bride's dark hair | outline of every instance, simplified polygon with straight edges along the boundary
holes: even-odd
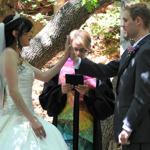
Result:
[[[6,47],[8,47],[12,45],[13,43],[17,41],[18,43],[19,48],[22,48],[22,46],[19,39],[20,39],[21,36],[25,33],[29,32],[31,29],[33,25],[31,21],[28,19],[22,16],[15,19],[14,20],[15,15],[10,15],[6,17],[3,21],[3,22],[5,25],[5,37]],[[18,34],[17,38],[14,37],[12,33],[13,29],[14,30],[18,32]]]

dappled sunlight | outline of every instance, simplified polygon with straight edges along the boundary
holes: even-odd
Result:
[[[149,72],[148,71],[146,72],[141,73],[141,78],[143,81],[148,83],[149,81],[150,83],[149,78]]]
[[[128,117],[125,117],[124,121],[123,119],[123,122],[126,126],[130,128],[130,124],[128,120]]]
[[[134,57],[131,61],[131,66],[133,67],[135,63],[135,59]]]

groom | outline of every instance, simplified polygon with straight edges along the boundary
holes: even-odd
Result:
[[[150,10],[145,4],[139,3],[130,6],[126,6],[123,12],[123,28],[125,32],[127,37],[131,39],[135,42],[132,48],[130,46],[130,49],[125,51],[121,57],[120,61],[112,61],[106,65],[100,64],[96,64],[88,60],[79,58],[72,58],[76,64],[79,69],[79,73],[85,74],[97,77],[101,79],[107,78],[109,77],[118,76],[117,92],[114,122],[114,129],[115,137],[116,141],[122,145],[122,150],[150,150],[150,32],[149,34],[150,26]]]

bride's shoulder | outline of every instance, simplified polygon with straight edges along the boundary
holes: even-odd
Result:
[[[11,64],[11,65],[19,63],[18,62],[18,55],[16,51],[14,49],[10,48],[6,48],[3,52],[3,57],[6,64]]]
[[[12,48],[8,48],[10,47],[4,49],[4,54],[2,54],[6,56],[4,57],[8,56],[6,57],[17,57],[17,52]]]
[[[8,47],[4,49],[4,54],[17,55],[17,53],[13,48],[9,47]]]

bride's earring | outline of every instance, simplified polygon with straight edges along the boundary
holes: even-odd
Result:
[[[18,32],[14,30],[12,32],[13,37],[14,36],[16,43],[16,48],[19,49],[19,45],[18,36]]]
[[[16,40],[16,48],[19,49],[19,43],[17,39]]]
[[[16,38],[16,47],[19,54],[20,56],[20,50],[19,46],[19,42]]]
[[[16,38],[16,44],[17,52],[19,56],[20,62],[20,64],[22,64],[22,60],[23,62],[21,55],[19,43],[19,42]]]

